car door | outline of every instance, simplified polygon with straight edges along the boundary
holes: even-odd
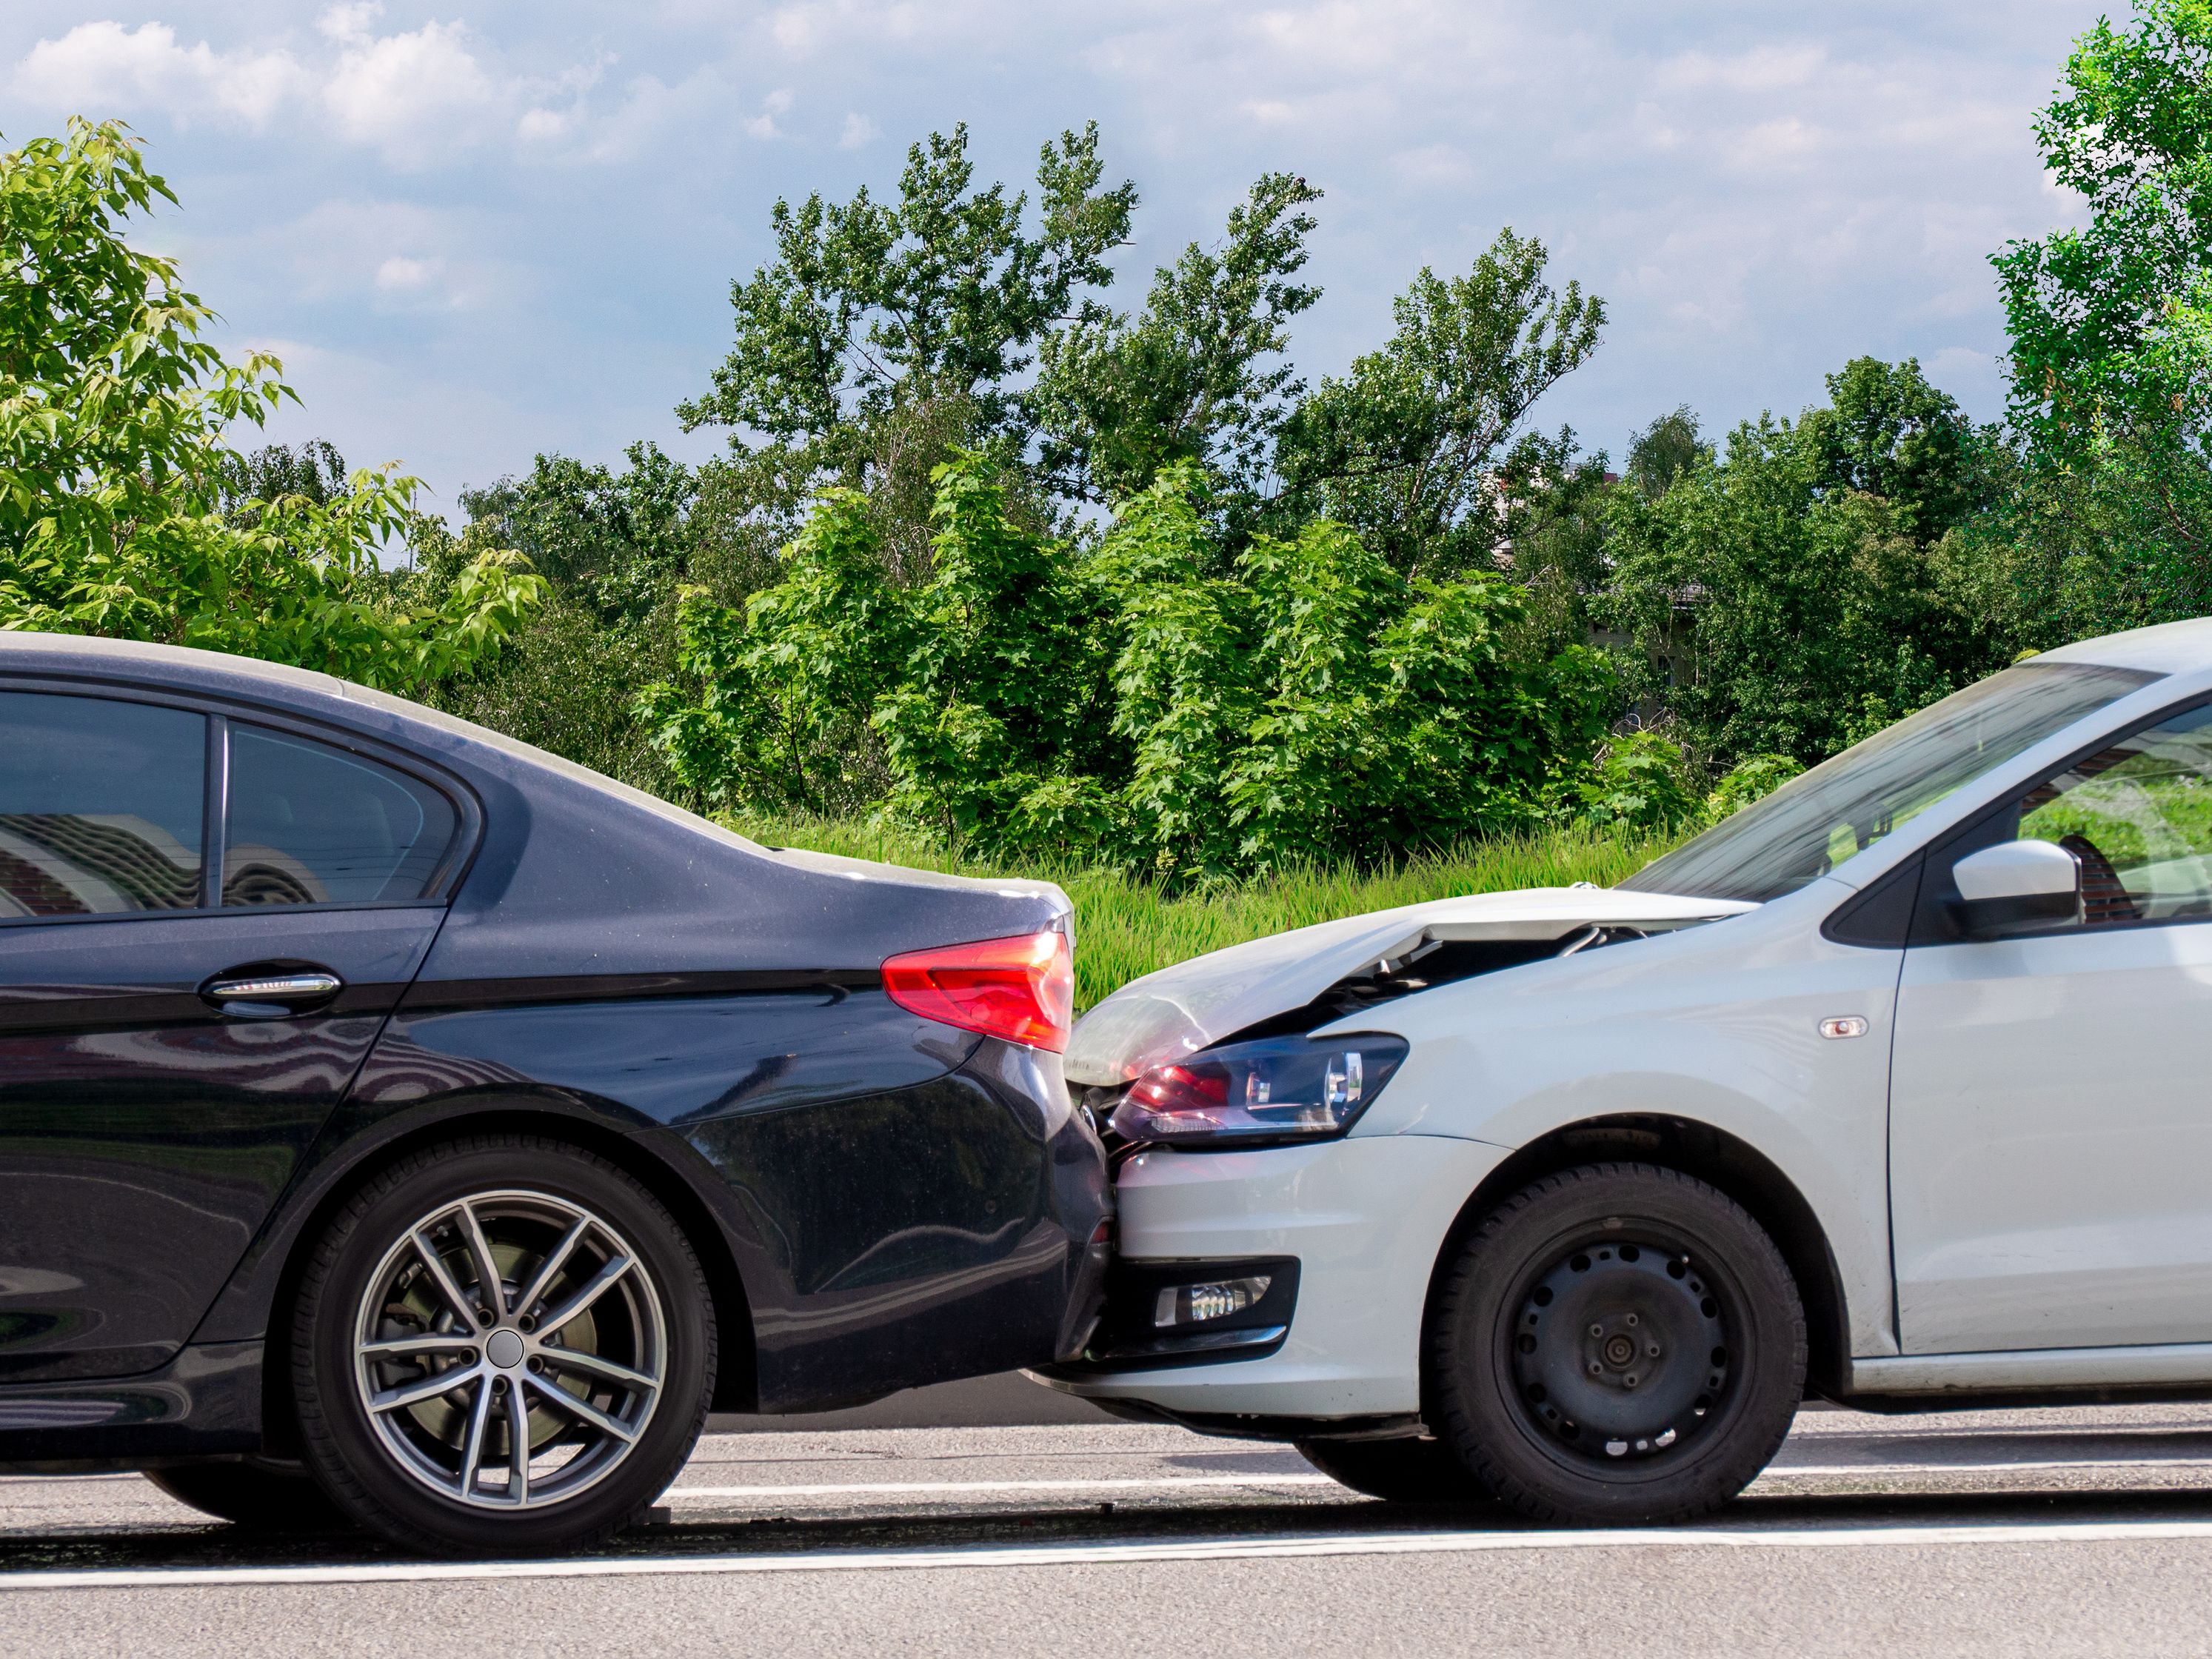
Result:
[[[1928,1353],[2212,1341],[2212,706],[2185,710],[2081,759],[1931,853],[1899,994],[1891,1104],[1893,1231],[1901,1345],[1906,1352]],[[2017,837],[2057,842],[2077,854],[2085,898],[2076,918],[2024,936],[1969,940],[1953,919],[1951,866],[1980,848]]]
[[[184,1343],[239,1260],[421,962],[444,914],[439,899],[464,818],[454,797],[379,759],[146,694],[0,689],[0,1382],[129,1375],[159,1367]]]

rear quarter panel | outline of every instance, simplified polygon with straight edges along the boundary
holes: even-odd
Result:
[[[751,1328],[725,1343],[733,1356],[753,1348],[753,1390],[742,1403],[772,1412],[872,1397],[921,1382],[1042,1362],[1054,1354],[1090,1230],[1107,1212],[1103,1149],[1067,1107],[1055,1060],[915,1018],[878,991],[840,988],[465,1007],[439,1006],[452,989],[420,986],[378,1043],[286,1211],[195,1340],[233,1340],[261,1334],[283,1267],[326,1201],[398,1141],[534,1121],[545,1132],[620,1135],[682,1181],[719,1231],[739,1278]]]

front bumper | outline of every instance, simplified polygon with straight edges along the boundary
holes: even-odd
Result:
[[[1071,1393],[1106,1401],[1125,1401],[1194,1418],[1244,1416],[1300,1419],[1387,1417],[1419,1412],[1420,1327],[1432,1274],[1445,1237],[1475,1187],[1510,1151],[1485,1143],[1427,1136],[1384,1135],[1264,1150],[1197,1152],[1151,1149],[1129,1159],[1117,1175],[1119,1255],[1131,1267],[1173,1262],[1233,1265],[1266,1257],[1296,1261],[1296,1304],[1280,1341],[1262,1355],[1206,1362],[1186,1353],[1170,1368],[1059,1367],[1046,1380]]]

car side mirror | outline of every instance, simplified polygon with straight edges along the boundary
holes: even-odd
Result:
[[[2082,914],[2081,868],[2075,854],[2053,842],[2029,839],[1997,843],[1960,860],[1953,866],[1952,876],[1960,896],[1952,907],[1963,931],[1972,938],[1991,938],[2079,921]]]

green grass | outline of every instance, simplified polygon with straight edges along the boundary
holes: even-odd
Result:
[[[1237,885],[1174,896],[1112,870],[1043,860],[1015,865],[969,859],[925,834],[868,821],[787,818],[729,821],[739,832],[767,843],[976,876],[1025,876],[1054,881],[1068,892],[1077,909],[1077,1009],[1081,1012],[1133,978],[1194,956],[1305,925],[1442,897],[1585,881],[1611,885],[1664,850],[1668,842],[1628,840],[1577,830],[1484,842],[1378,872],[1334,866],[1308,867]]]

